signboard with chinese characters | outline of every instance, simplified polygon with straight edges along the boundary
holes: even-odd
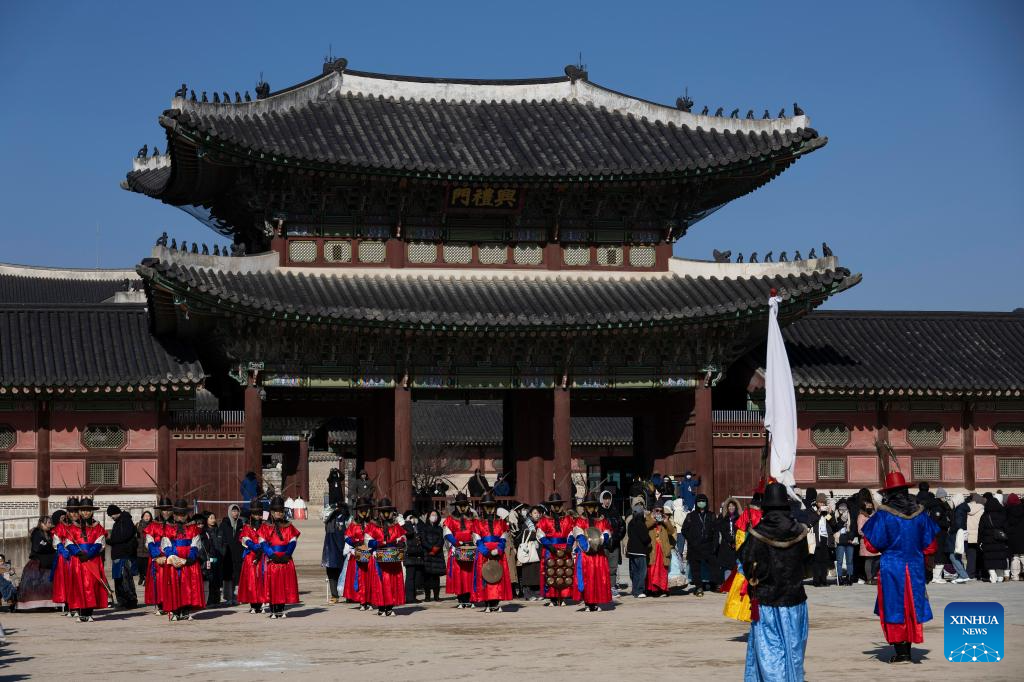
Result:
[[[522,192],[521,188],[516,187],[496,186],[485,185],[481,186],[457,185],[449,188],[446,205],[448,210],[456,211],[516,212],[521,208]]]

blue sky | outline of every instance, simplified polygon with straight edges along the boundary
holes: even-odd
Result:
[[[86,267],[130,266],[142,258],[162,229],[181,239],[215,242],[215,234],[180,211],[118,188],[135,151],[144,143],[165,147],[156,119],[182,80],[197,90],[251,90],[261,72],[275,90],[317,75],[330,45],[353,69],[430,76],[515,77],[558,75],[581,51],[593,82],[645,98],[672,104],[687,86],[697,106],[777,111],[797,99],[830,143],[757,192],[734,202],[699,224],[676,246],[677,255],[709,259],[713,247],[741,253],[808,249],[826,239],[844,265],[864,274],[864,283],[828,304],[833,308],[1009,310],[1024,305],[1019,271],[1024,248],[1024,125],[1024,50],[1020,43],[1024,2],[983,2],[733,3],[697,2],[572,3],[378,2],[361,9],[350,3],[213,2],[168,4],[4,2],[0,8],[0,196],[4,214],[0,262]]]

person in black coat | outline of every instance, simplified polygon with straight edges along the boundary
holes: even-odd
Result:
[[[222,579],[222,572],[220,564],[226,552],[216,515],[210,511],[205,511],[196,515],[195,520],[199,527],[201,572],[206,590],[206,600],[208,606],[219,605],[221,601]]]
[[[706,587],[703,578],[703,570],[706,569],[711,584],[710,589],[721,582],[722,573],[718,568],[716,559],[717,547],[717,534],[715,518],[708,508],[708,496],[702,493],[697,495],[694,510],[689,513],[683,523],[682,532],[686,542],[687,560],[689,564],[691,579],[694,585],[694,594],[701,597]]]
[[[121,511],[117,505],[109,505],[106,511],[107,516],[115,521],[106,540],[111,552],[112,574],[115,585],[115,593],[118,605],[122,608],[129,609],[139,606],[132,576],[138,544],[137,530],[132,520],[130,513]]]
[[[954,543],[949,541],[949,530],[953,523],[953,511],[946,502],[946,494],[943,488],[938,488],[938,495],[932,494],[932,498],[927,498],[922,502],[918,496],[918,502],[924,506],[926,512],[939,527],[941,532],[937,537],[937,551],[933,554],[926,555],[926,582],[944,583],[943,572],[947,557],[953,550]]]
[[[626,534],[627,546],[627,554],[632,591],[632,597],[637,598],[646,598],[645,588],[647,571],[647,562],[651,547],[650,534],[646,524],[645,513],[642,496],[637,496],[633,501],[632,514],[627,524]]]
[[[989,582],[1003,582],[1008,558],[1010,554],[1008,540],[1006,511],[996,497],[992,496],[987,498],[979,525],[979,545],[984,561],[984,566],[988,570]]]
[[[420,526],[420,543],[423,549],[423,585],[425,601],[440,601],[440,576],[444,575],[446,571],[444,552],[444,532],[439,514],[435,509],[428,513],[427,520]]]
[[[1008,497],[1005,507],[1007,519],[1008,544],[1010,556],[1010,581],[1024,579],[1024,536],[1024,508],[1017,494],[1011,493]]]
[[[223,554],[221,562],[222,599],[228,606],[237,606],[238,602],[235,596],[242,565],[242,555],[243,549],[238,537],[244,525],[244,521],[241,517],[241,510],[239,506],[234,504],[229,507],[228,514],[221,522],[219,527],[220,541],[223,548]]]
[[[329,603],[337,603],[340,598],[338,588],[338,584],[345,561],[345,533],[350,517],[349,507],[342,503],[333,509],[325,521],[325,535],[323,545],[321,563],[325,570],[327,578],[329,593]]]
[[[620,512],[613,504],[613,495],[611,491],[607,490],[601,492],[599,497],[603,513],[611,528],[609,536],[609,542],[604,548],[609,564],[610,581],[613,597],[619,596],[617,575],[621,559],[621,546],[626,534],[626,524]]]
[[[344,477],[339,468],[332,468],[326,480],[327,488],[327,506],[335,508],[343,502],[343,489]]]
[[[403,515],[405,523],[403,527],[406,532],[406,550],[403,562],[406,570],[405,579],[405,603],[418,603],[416,596],[418,590],[423,588],[423,567],[425,552],[422,542],[422,522],[416,515],[414,510],[408,510]]]
[[[741,503],[735,498],[729,498],[725,503],[723,511],[716,520],[716,530],[717,536],[716,540],[717,548],[716,557],[720,574],[724,576],[736,566],[736,523],[741,512]]]

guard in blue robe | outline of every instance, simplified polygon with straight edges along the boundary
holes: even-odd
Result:
[[[809,556],[806,538],[808,529],[793,518],[785,485],[773,483],[768,485],[762,503],[763,515],[759,524],[751,528],[739,550],[738,557],[747,579],[752,608],[744,682],[804,682],[804,660],[809,628],[809,619],[803,580]]]
[[[934,553],[940,528],[909,493],[909,485],[900,472],[886,474],[885,487],[880,490],[883,496],[883,503],[861,529],[867,549],[882,553],[875,608],[874,612],[880,617],[882,628],[888,642],[894,645],[895,652],[889,663],[912,663],[911,644],[923,642],[923,624],[933,618],[925,587],[924,555]]]

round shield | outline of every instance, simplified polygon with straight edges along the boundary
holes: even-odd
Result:
[[[502,581],[504,570],[500,561],[496,560],[489,560],[483,563],[481,570],[481,575],[484,581],[490,584],[496,584]]]
[[[585,530],[585,535],[589,545],[589,553],[596,553],[603,543],[603,533],[596,528],[590,527]]]

